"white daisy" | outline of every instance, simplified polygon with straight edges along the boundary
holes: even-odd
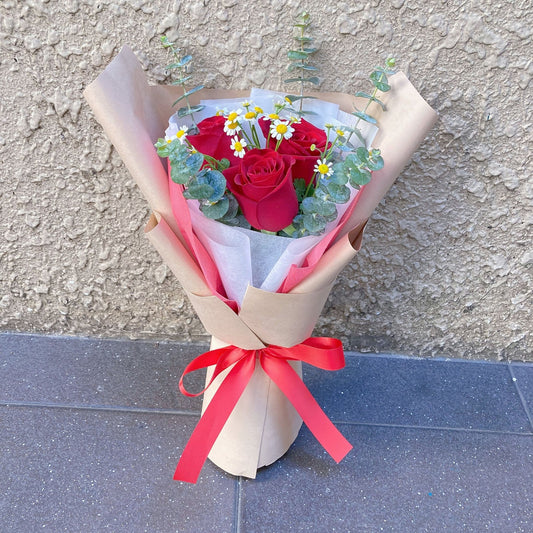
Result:
[[[333,174],[333,170],[332,166],[328,164],[328,162],[324,159],[325,160],[318,159],[316,165],[315,163],[314,171],[322,175],[323,176],[330,176]]]
[[[291,127],[289,122],[277,119],[271,125],[270,129],[270,133],[271,137],[277,140],[285,139],[289,139],[292,135],[295,129]]]
[[[231,150],[234,150],[234,154],[236,157],[243,158],[245,153],[245,152],[244,148],[248,145],[244,139],[240,139],[238,136],[234,136],[233,138],[230,146]]]
[[[235,121],[226,120],[224,127],[224,131],[227,135],[231,136],[234,135],[240,131],[241,131],[241,128],[239,122]]]

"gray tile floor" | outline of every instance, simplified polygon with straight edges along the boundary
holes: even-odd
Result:
[[[0,334],[0,531],[8,533],[59,532],[237,533],[320,532],[533,532],[533,364],[418,359],[348,353],[346,369],[335,373],[305,368],[305,381],[319,403],[355,447],[339,465],[333,462],[305,427],[288,453],[274,465],[260,470],[256,480],[234,478],[207,462],[196,486],[175,482],[172,477],[177,460],[199,416],[200,400],[181,397],[176,384],[187,361],[206,350],[204,345]],[[201,386],[201,375],[190,388]]]

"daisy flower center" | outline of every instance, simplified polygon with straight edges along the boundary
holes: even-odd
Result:
[[[288,129],[286,124],[281,123],[276,126],[276,132],[282,135],[284,135],[287,131]]]
[[[236,112],[232,112],[228,115],[227,119],[228,121],[233,122],[234,122],[237,117],[238,117],[238,113]]]
[[[253,111],[248,111],[244,116],[245,119],[250,120],[255,118],[256,117],[256,113]]]

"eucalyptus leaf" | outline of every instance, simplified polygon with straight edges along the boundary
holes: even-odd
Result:
[[[189,155],[185,161],[185,163],[189,171],[190,175],[194,175],[198,173],[202,166],[204,162],[204,158],[202,154],[198,152],[196,152]]]
[[[207,217],[212,219],[217,220],[223,217],[227,213],[229,206],[229,202],[228,198],[224,197],[219,201],[215,203],[201,204],[200,207],[200,211]]]
[[[181,59],[178,64],[180,68],[188,64],[192,59],[192,55],[187,55],[182,58]]]
[[[365,185],[370,182],[371,178],[371,174],[369,170],[365,169],[355,169],[351,168],[349,175],[349,182],[353,187],[357,187]]]
[[[384,165],[384,161],[380,154],[380,151],[377,149],[372,151],[371,155],[368,160],[367,165],[368,169],[374,171],[382,169]]]
[[[347,202],[350,198],[350,189],[345,185],[334,183],[328,183],[327,188],[328,192],[334,202],[338,204],[343,204]]]
[[[319,70],[317,68],[307,64],[300,62],[296,63],[293,63],[288,66],[288,70],[291,71],[299,69],[301,69],[309,71],[315,71]]]
[[[317,214],[304,214],[302,218],[302,225],[310,234],[315,235],[321,234],[325,229],[327,222],[324,217]]]
[[[285,83],[306,82],[308,82],[317,85],[320,83],[320,79],[318,77],[314,76],[312,77],[308,77],[292,78],[284,80]]]
[[[193,199],[204,200],[210,197],[213,193],[213,188],[209,184],[205,183],[200,183],[196,182],[189,185],[185,190],[183,194],[185,198],[189,199]]]
[[[206,107],[203,105],[197,105],[193,106],[189,107],[191,108],[185,107],[183,107],[179,109],[177,113],[179,118],[182,118],[186,116],[191,115],[204,109]]]
[[[369,154],[368,150],[364,147],[360,147],[356,149],[356,154],[359,161],[366,164],[367,163],[369,158]]]
[[[205,184],[212,188],[212,193],[208,196],[201,197],[212,203],[217,202],[222,198],[225,192],[226,188],[226,180],[221,172],[217,170],[209,170],[203,174],[198,176],[197,181],[198,185]]]
[[[186,167],[182,165],[176,164],[171,164],[171,178],[173,182],[180,184],[184,184],[188,182],[191,176]]]
[[[385,109],[385,104],[380,100],[376,97],[367,93],[359,91],[355,93],[355,96],[365,98],[372,101],[377,103],[381,106],[384,111]]]
[[[187,97],[199,91],[204,88],[204,85],[199,85],[186,92],[177,99],[172,105],[174,105],[178,102]]]
[[[377,120],[362,111],[357,110],[351,113],[353,114],[353,115],[369,123],[373,124],[377,124]]]
[[[309,53],[304,50],[305,51],[295,50],[289,50],[287,54],[289,59],[292,60],[303,60],[308,58],[309,54]]]
[[[225,223],[231,225],[238,225],[238,220],[237,215],[239,211],[239,205],[237,201],[234,196],[230,192],[225,196],[228,200],[228,209],[226,213],[220,220]]]
[[[183,85],[192,78],[192,75],[190,75],[171,82],[171,85]]]
[[[292,95],[288,95],[285,97],[291,101],[291,103],[292,103],[296,101],[308,99],[316,99],[316,97],[310,96],[304,96]]]

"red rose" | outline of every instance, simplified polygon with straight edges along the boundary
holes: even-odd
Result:
[[[234,151],[230,149],[231,139],[224,131],[224,124],[226,120],[223,116],[212,116],[201,121],[198,125],[199,133],[195,135],[188,135],[187,139],[194,147],[199,152],[212,157],[218,160],[225,158],[229,160],[231,166],[239,163],[240,159],[234,155]]]
[[[293,182],[292,169],[294,162],[294,158],[268,149],[252,149],[245,154],[240,164],[224,171],[228,188],[234,195],[238,202],[246,219],[256,229],[276,232],[290,225],[299,208]]]
[[[289,139],[283,139],[279,147],[278,151],[283,154],[294,156],[295,162],[293,169],[293,173],[294,179],[303,178],[308,183],[314,174],[314,167],[321,153],[326,148],[327,138],[325,131],[316,127],[304,119],[300,122],[291,124],[294,131],[292,135]],[[266,120],[259,120],[263,134],[268,138],[268,131],[270,127],[270,121]],[[269,147],[274,148],[277,141],[271,137]],[[317,150],[311,151],[311,147],[314,144]]]

